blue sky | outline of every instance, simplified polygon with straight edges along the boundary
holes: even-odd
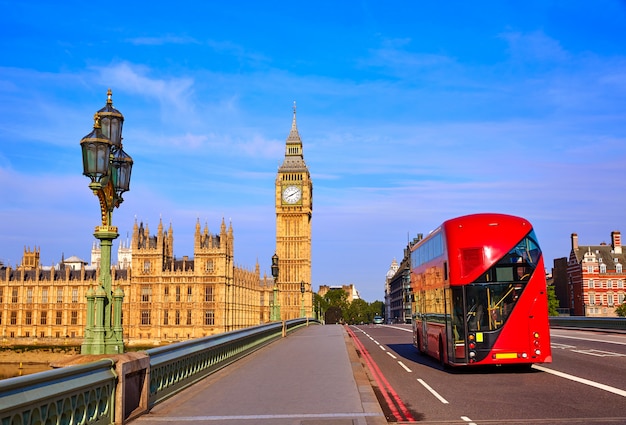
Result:
[[[135,159],[130,191],[112,219],[124,240],[135,220],[147,223],[154,234],[160,219],[174,227],[174,254],[192,256],[196,219],[216,233],[223,218],[233,223],[237,264],[251,269],[258,259],[262,272],[270,274],[270,259],[275,247],[274,181],[291,125],[293,101],[297,101],[298,127],[314,185],[313,240],[313,286],[354,283],[366,301],[382,300],[385,275],[393,258],[400,259],[409,237],[428,232],[449,217],[490,210],[527,217],[534,225],[550,269],[553,259],[569,255],[571,232],[578,233],[581,245],[609,242],[611,230],[626,232],[624,182],[626,127],[626,3],[622,1],[548,1],[504,2],[326,1],[309,2],[126,2],[104,6],[88,2],[0,1],[0,229],[0,260],[11,265],[21,262],[23,247],[40,247],[44,266],[74,254],[88,260],[100,209],[82,172],[79,141],[92,130],[94,112],[105,105],[107,88],[112,88],[114,106],[124,114],[124,150]]]

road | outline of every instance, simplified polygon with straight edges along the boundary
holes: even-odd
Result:
[[[408,419],[396,405],[395,411],[400,411],[399,423],[418,421],[422,424],[508,424],[580,424],[607,425],[626,424],[626,335],[558,329],[551,332],[553,363],[536,366],[528,370],[500,367],[483,368],[443,369],[435,359],[418,354],[413,345],[410,325],[365,325],[350,327],[386,380],[399,400],[409,410]]]

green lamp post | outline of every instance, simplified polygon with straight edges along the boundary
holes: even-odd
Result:
[[[95,227],[94,235],[100,242],[101,251],[99,281],[97,286],[87,291],[87,316],[84,339],[81,349],[81,354],[115,354],[124,352],[121,308],[124,295],[121,288],[112,289],[111,262],[112,241],[118,237],[117,227],[112,225],[112,213],[123,201],[122,194],[129,190],[130,179],[133,162],[131,157],[122,150],[122,129],[124,116],[112,106],[112,91],[108,89],[106,106],[95,113],[93,131],[80,141],[83,163],[83,174],[90,178],[89,187],[98,198],[101,212],[101,225]]]
[[[302,280],[300,284],[301,298],[301,308],[300,317],[305,317],[304,295],[305,291],[305,282],[303,281]]]
[[[271,314],[270,321],[281,321],[280,305],[278,299],[278,290],[277,281],[279,273],[279,268],[278,264],[279,258],[276,253],[272,257],[272,262],[271,269],[272,275],[274,279],[273,294],[271,310]]]

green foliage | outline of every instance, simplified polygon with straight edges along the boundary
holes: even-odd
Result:
[[[370,321],[369,314],[370,313],[369,304],[364,300],[360,299],[356,299],[351,302],[346,310],[344,310],[344,322],[351,324],[356,324],[367,323]]]
[[[378,315],[384,318],[385,308],[384,302],[378,300],[373,302],[370,305],[371,317]]]
[[[338,307],[342,308],[347,308],[349,304],[348,299],[348,294],[344,290],[340,289],[331,289],[325,294],[323,298],[327,302],[328,306]]]
[[[617,316],[622,317],[626,317],[626,302],[624,302],[624,303],[615,308],[615,313],[616,311]]]
[[[549,316],[558,316],[559,301],[556,296],[555,291],[555,289],[553,285],[548,285],[547,287],[548,303],[548,312]]]
[[[369,303],[361,299],[357,299],[350,302],[346,292],[340,289],[331,289],[322,297],[316,294],[314,297],[314,306],[320,317],[323,317],[327,323],[336,323],[342,321],[349,324],[371,323],[375,315],[383,315],[384,309],[384,303],[380,301],[376,301]]]

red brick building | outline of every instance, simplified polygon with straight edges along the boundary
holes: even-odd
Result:
[[[621,233],[614,230],[611,234],[611,244],[602,243],[598,245],[579,245],[577,233],[571,233],[571,250],[568,262],[567,269],[569,296],[568,305],[572,315],[578,316],[601,317],[616,317],[615,308],[625,301],[626,291],[625,287],[626,275],[624,268],[626,264],[626,255],[622,250]]]

